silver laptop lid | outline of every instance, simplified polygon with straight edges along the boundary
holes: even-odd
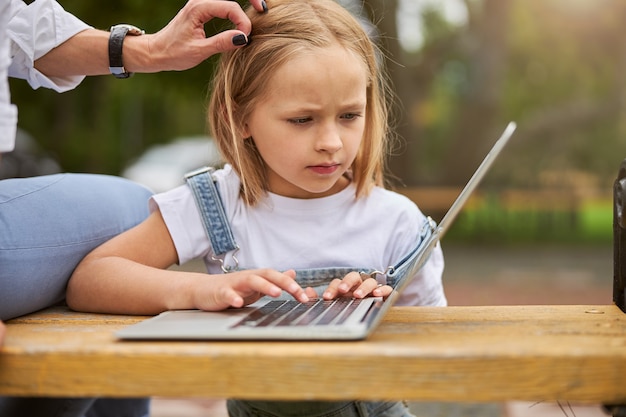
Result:
[[[510,139],[516,128],[516,123],[511,121],[488,153],[446,213],[437,226],[430,218],[427,219],[433,232],[422,242],[415,258],[415,262],[405,274],[394,285],[394,292],[401,292],[410,280],[408,277],[414,276],[427,261],[432,250],[451,226],[463,207],[491,167],[493,163],[506,145]],[[425,227],[429,227],[428,223]]]
[[[497,157],[508,142],[516,128],[516,123],[511,120],[500,137],[486,156],[457,198],[438,225],[438,236],[440,240],[447,231],[483,178]]]

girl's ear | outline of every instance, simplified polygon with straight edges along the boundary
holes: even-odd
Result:
[[[241,131],[241,137],[246,138],[248,138],[252,136],[249,129],[248,125],[249,124],[245,122],[242,124]]]

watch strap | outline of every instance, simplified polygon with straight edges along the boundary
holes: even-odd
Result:
[[[136,35],[134,36],[142,35],[144,31],[131,25],[123,24],[115,25],[111,27],[110,32],[108,49],[109,55],[109,69],[112,75],[118,78],[122,79],[130,77],[133,73],[126,71],[123,62],[123,53],[122,55],[124,39],[128,35]]]

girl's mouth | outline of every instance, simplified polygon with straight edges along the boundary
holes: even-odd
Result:
[[[309,169],[318,174],[323,175],[327,175],[332,174],[338,170],[340,166],[340,164],[331,164],[329,165],[319,165],[309,166]]]

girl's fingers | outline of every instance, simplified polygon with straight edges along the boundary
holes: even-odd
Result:
[[[323,294],[323,298],[326,300],[330,300],[335,298],[339,293],[339,287],[342,283],[343,281],[341,279],[335,278],[330,283],[326,289]]]
[[[275,270],[268,269],[259,271],[259,275],[266,280],[272,283],[282,290],[287,292],[292,295],[295,299],[301,302],[308,302],[309,298],[302,287],[295,281],[295,271],[291,270],[283,272],[279,272]]]
[[[342,282],[339,287],[339,290],[343,292],[343,293],[347,293],[352,290],[361,286],[363,282],[362,278],[360,273],[354,271],[349,273],[343,278]]]
[[[373,278],[366,278],[362,283],[353,293],[354,298],[364,298],[371,294],[377,289],[382,287],[378,287],[378,282]]]
[[[386,296],[390,294],[392,290],[391,286],[383,285],[379,285],[376,279],[369,277],[363,280],[361,275],[357,272],[351,272],[342,279],[333,279],[323,294],[323,298],[327,300],[333,299],[339,296],[352,296],[356,298],[364,298],[370,295],[377,296]]]
[[[379,284],[372,292],[372,295],[376,297],[386,297],[390,295],[393,290],[392,286]]]
[[[312,287],[308,287],[305,289],[305,293],[309,299],[313,299],[318,297],[318,295],[316,291]]]

